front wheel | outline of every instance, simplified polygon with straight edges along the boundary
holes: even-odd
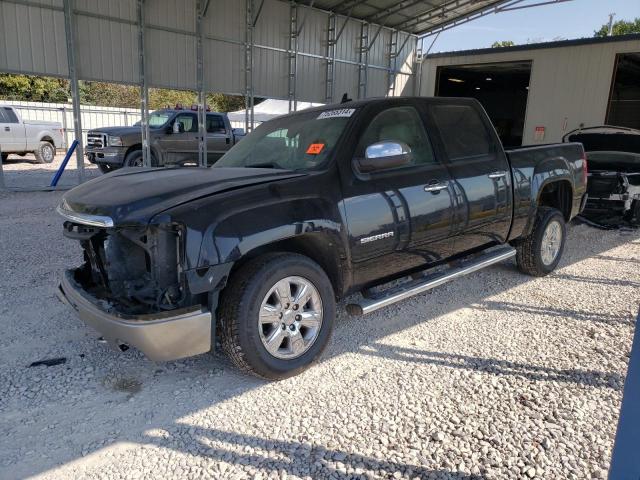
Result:
[[[558,209],[547,207],[538,207],[534,229],[530,235],[517,245],[517,252],[516,259],[518,267],[522,272],[534,276],[545,276],[555,269],[559,262],[564,249],[566,234],[566,224],[562,214]]]
[[[104,174],[106,174],[116,170],[119,167],[112,165],[99,163],[98,165],[98,169]]]
[[[249,373],[269,379],[280,379],[289,377],[301,372],[317,361],[329,341],[333,328],[335,313],[335,297],[330,281],[320,266],[304,255],[285,253],[273,253],[256,258],[236,271],[223,292],[218,312],[221,326],[221,342],[223,349],[237,367]]]

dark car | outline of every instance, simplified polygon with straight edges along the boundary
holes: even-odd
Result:
[[[336,313],[336,300],[360,291],[362,298],[346,307],[355,316],[371,312],[483,267],[515,256],[521,271],[534,276],[545,276],[557,266],[565,244],[566,224],[584,205],[586,186],[586,162],[582,144],[558,144],[505,151],[480,103],[471,99],[423,98],[391,98],[352,102],[297,112],[262,124],[209,169],[126,169],[88,182],[66,193],[57,211],[65,218],[64,235],[81,241],[86,263],[63,274],[59,296],[73,306],[81,317],[115,346],[122,343],[137,347],[153,360],[168,360],[209,352],[219,334],[223,348],[241,369],[268,378],[282,378],[299,372],[317,360],[330,338]]]
[[[598,226],[606,228],[614,228],[622,226],[640,226],[640,130],[611,126],[599,126],[575,130],[565,135],[563,141],[583,143],[589,163],[588,184],[588,198],[583,216]]]
[[[149,141],[152,166],[198,164],[199,134],[197,108],[189,110],[178,107],[173,109],[163,109],[152,112],[149,117]],[[125,166],[142,167],[142,131],[139,121],[136,125],[128,127],[106,127],[90,130],[87,135],[87,144],[85,152],[90,162],[96,164],[104,174]],[[206,112],[207,147],[207,164],[212,165],[244,136],[244,130],[232,128],[226,113]]]

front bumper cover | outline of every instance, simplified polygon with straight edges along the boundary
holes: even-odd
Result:
[[[74,279],[72,270],[66,270],[56,293],[60,300],[74,308],[81,319],[100,333],[115,348],[124,343],[140,350],[150,359],[156,361],[165,361],[188,357],[207,352],[211,349],[212,323],[212,315],[208,310],[201,306],[154,314],[138,315],[126,315],[106,310],[103,302],[86,293]]]

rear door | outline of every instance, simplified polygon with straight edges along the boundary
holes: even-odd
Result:
[[[160,137],[158,142],[161,146],[166,159],[170,163],[183,162],[188,161],[198,163],[198,125],[197,114],[190,112],[182,112],[177,114],[174,120],[171,124],[172,128],[177,121],[181,123],[184,131],[177,133],[169,133]]]
[[[435,155],[420,112],[409,102],[402,102],[397,106],[371,108],[360,116],[371,120],[361,126],[354,157],[363,156],[368,145],[383,141],[401,142],[409,147],[413,156],[412,164],[403,167],[364,175],[359,173],[353,165],[343,177],[344,211],[348,227],[352,260],[354,267],[354,283],[360,285],[444,258],[450,255],[452,247],[451,233],[452,223],[452,193],[449,174],[445,166]]]
[[[12,108],[8,107],[0,107],[0,146],[3,152],[22,152],[26,147],[26,141],[24,125],[20,123],[18,118]]]
[[[231,132],[226,129],[224,120],[221,115],[213,114],[207,114],[207,152],[208,164],[211,165],[217,161],[230,147],[231,143]]]
[[[443,157],[446,157],[451,175],[454,194],[455,218],[455,228],[454,253],[459,253],[475,248],[505,242],[510,228],[512,216],[512,194],[510,166],[499,139],[482,108],[477,102],[449,100],[443,101],[430,101],[427,107],[433,123],[438,131],[438,149]]]

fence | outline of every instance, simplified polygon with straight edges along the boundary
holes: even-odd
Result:
[[[24,120],[58,122],[62,124],[64,132],[64,148],[67,149],[74,139],[72,104],[31,102],[21,101],[0,100],[0,104],[10,105],[17,109]],[[83,130],[83,145],[86,144],[86,132],[90,129],[113,126],[129,126],[139,121],[141,117],[140,109],[81,105],[81,115]]]

